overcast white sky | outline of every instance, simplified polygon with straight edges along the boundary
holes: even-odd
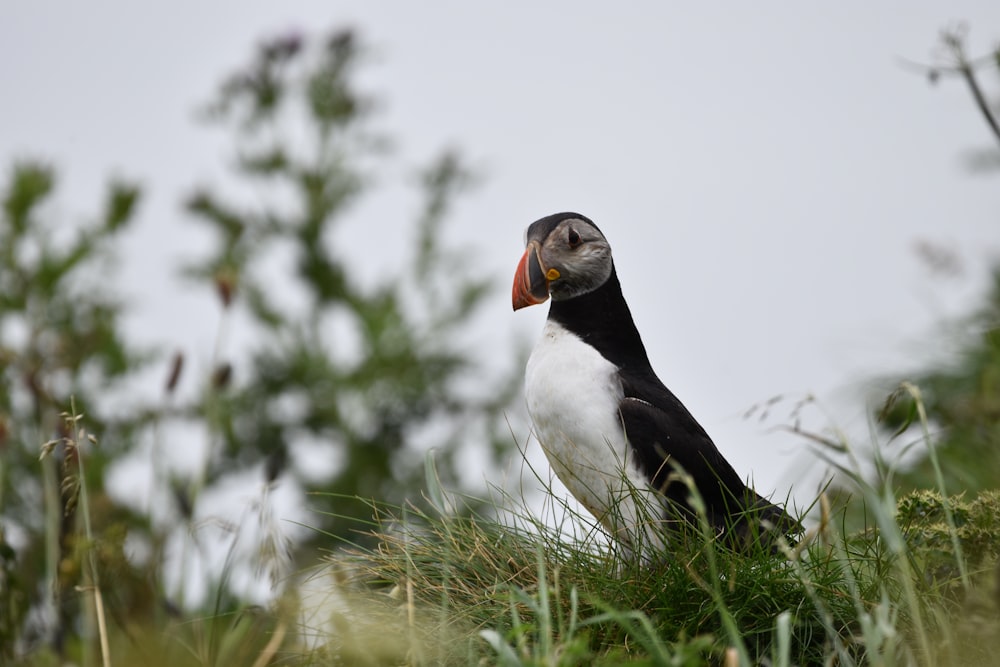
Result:
[[[114,173],[139,179],[147,189],[139,226],[130,239],[122,286],[137,302],[130,326],[143,340],[181,344],[196,358],[208,358],[216,328],[211,296],[179,291],[173,277],[178,261],[201,241],[181,212],[180,200],[197,181],[221,179],[229,155],[217,135],[195,122],[194,111],[226,73],[245,62],[256,40],[286,30],[321,31],[336,25],[355,25],[374,51],[363,81],[383,102],[378,124],[397,140],[400,169],[383,176],[386,192],[365,204],[344,230],[344,241],[355,245],[405,234],[415,206],[398,188],[408,172],[444,146],[458,146],[480,167],[484,184],[460,205],[451,232],[476,253],[480,270],[500,286],[484,314],[484,358],[496,358],[541,331],[545,308],[511,313],[509,287],[527,223],[552,212],[574,209],[595,219],[611,241],[626,295],[659,375],[700,419],[741,474],[754,476],[761,492],[784,495],[799,473],[789,473],[798,441],[740,417],[749,406],[775,395],[817,394],[845,427],[862,417],[867,377],[919,363],[936,351],[935,322],[971,307],[998,252],[999,175],[971,174],[962,161],[968,150],[990,146],[991,138],[959,81],[933,86],[900,65],[900,58],[932,62],[940,28],[966,20],[975,54],[1000,40],[999,2],[795,3],[618,3],[318,2],[202,2],[140,3],[120,1],[4,3],[0,8],[0,88],[3,92],[0,162],[31,155],[53,161],[62,177],[59,211],[74,219],[97,208],[103,184]],[[965,276],[947,280],[929,273],[912,250],[918,240],[940,244],[965,260]]]

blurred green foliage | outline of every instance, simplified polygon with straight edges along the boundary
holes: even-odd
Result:
[[[933,439],[946,489],[951,493],[962,491],[972,493],[1000,486],[1000,267],[995,267],[981,306],[949,330],[952,340],[942,341],[947,348],[956,350],[948,362],[922,368],[907,380],[919,388],[924,408],[933,426]],[[932,84],[945,77],[961,80],[969,91],[973,108],[982,116],[992,140],[990,146],[979,152],[971,164],[976,169],[1000,166],[1000,119],[995,102],[990,101],[982,81],[983,73],[1000,83],[1000,46],[980,58],[968,55],[968,27],[961,24],[942,31],[940,45],[946,62],[926,69]],[[918,421],[917,402],[911,392],[897,390],[889,394],[879,416],[882,423],[899,437],[911,438],[917,432],[910,427]],[[932,460],[924,453],[905,469],[893,472],[897,481],[903,489],[937,489],[938,485]],[[945,259],[944,268],[955,262]]]
[[[372,104],[351,83],[362,53],[352,32],[334,32],[313,50],[296,34],[263,44],[250,66],[227,79],[207,109],[211,121],[236,129],[236,176],[253,187],[252,204],[242,206],[209,188],[197,188],[186,207],[218,239],[213,251],[189,264],[187,275],[213,283],[225,310],[240,306],[258,335],[249,359],[233,370],[236,379],[228,387],[209,387],[204,404],[214,407],[206,416],[220,440],[207,482],[238,467],[267,459],[268,478],[286,469],[289,445],[300,434],[327,444],[330,457],[343,461],[339,470],[319,487],[331,494],[314,499],[316,507],[330,514],[316,526],[347,539],[356,519],[368,515],[368,507],[342,499],[357,496],[400,501],[419,497],[423,452],[408,446],[415,430],[438,423],[447,425],[435,442],[438,465],[448,483],[477,489],[483,476],[457,469],[456,452],[476,441],[490,444],[480,453],[486,465],[508,449],[509,436],[503,436],[501,412],[515,394],[519,379],[512,376],[478,395],[459,390],[458,381],[480,370],[455,338],[487,295],[490,281],[472,275],[460,250],[445,246],[442,225],[454,199],[469,184],[470,176],[456,153],[444,153],[418,174],[425,203],[411,225],[391,220],[372,228],[362,246],[345,247],[334,234],[352,206],[369,190],[363,166],[383,153],[385,142],[365,129]],[[363,285],[353,270],[382,251],[386,234],[410,234],[408,258],[374,287]],[[263,260],[283,251],[292,259],[293,271],[277,283]],[[344,325],[356,335],[357,354],[345,354],[333,332]],[[288,290],[305,299],[305,306],[289,307]],[[287,130],[304,126],[306,134],[292,141]]]
[[[920,387],[926,409],[935,431],[934,440],[947,490],[974,492],[996,488],[1000,475],[1000,270],[993,274],[985,303],[978,312],[965,319],[962,328],[968,333],[959,343],[958,353],[951,364],[923,372],[911,381]],[[917,416],[914,398],[904,393],[892,393],[882,411],[883,422],[904,437],[914,437],[916,430],[910,428]],[[894,474],[900,485],[909,489],[937,488],[932,462],[922,454],[912,464]]]
[[[45,639],[59,649],[77,611],[74,573],[77,569],[75,500],[76,490],[63,446],[56,447],[51,457],[39,462],[41,442],[67,434],[61,415],[72,394],[82,406],[97,407],[101,393],[120,384],[149,360],[124,340],[121,328],[123,306],[105,286],[117,242],[133,218],[140,199],[139,187],[125,182],[113,183],[108,189],[102,211],[91,222],[76,226],[56,223],[49,205],[56,183],[54,170],[45,165],[23,162],[14,165],[3,188],[3,208],[0,223],[0,479],[0,660],[12,657],[16,639],[26,646]],[[114,425],[96,408],[89,421],[94,428],[115,433],[108,447],[87,452],[88,470],[96,494],[100,495],[100,481],[108,464],[131,446],[135,422],[119,421]],[[27,621],[30,609],[41,609],[47,624]],[[120,547],[114,560],[123,563]],[[108,506],[102,497],[97,506]]]
[[[346,246],[335,233],[363,197],[374,194],[370,174],[386,165],[386,141],[367,129],[374,103],[354,86],[364,51],[350,30],[314,39],[292,33],[260,44],[249,64],[224,80],[207,108],[206,118],[231,136],[235,158],[228,189],[196,185],[185,208],[214,240],[192,252],[181,274],[216,294],[222,318],[210,365],[191,398],[177,391],[189,357],[205,358],[204,349],[174,353],[135,350],[121,326],[125,310],[108,265],[139,210],[140,188],[126,182],[112,183],[102,211],[91,224],[73,225],[51,205],[56,170],[30,161],[16,164],[4,183],[0,247],[0,664],[44,644],[57,655],[85,661],[94,632],[93,606],[83,586],[84,556],[95,559],[102,580],[116,582],[103,600],[115,625],[129,634],[177,615],[184,596],[164,589],[163,558],[176,527],[194,543],[187,553],[202,553],[198,528],[214,511],[204,505],[207,491],[247,471],[259,476],[261,493],[279,481],[326,493],[308,496],[313,530],[295,544],[275,535],[264,536],[255,559],[274,561],[274,581],[292,574],[296,553],[314,563],[316,549],[367,539],[356,529],[372,517],[370,501],[421,504],[425,432],[433,432],[437,468],[448,485],[481,491],[486,471],[512,444],[502,413],[517,391],[518,376],[490,378],[462,338],[490,290],[490,280],[470,271],[467,249],[448,244],[444,225],[454,201],[473,181],[458,154],[446,151],[417,172],[414,180],[423,202],[410,220],[387,220],[369,229],[361,246]],[[157,484],[171,491],[151,498],[174,506],[144,510],[116,505],[104,490],[108,467],[127,454],[186,446],[168,425],[197,425],[208,440],[205,459],[192,475],[157,468]],[[357,270],[385,246],[389,235],[403,236],[404,258],[373,280],[361,280]],[[227,583],[238,563],[228,562],[222,580],[202,582],[214,594],[213,615],[238,609],[241,594]],[[161,366],[167,380],[164,393],[135,391],[138,372]],[[100,434],[100,447],[65,429],[71,397],[88,431]],[[75,507],[81,483],[85,485],[94,539],[84,540]],[[145,564],[126,559],[125,543],[130,537],[149,547]],[[459,454],[483,461],[483,469],[459,469]],[[39,462],[40,445],[48,440],[52,454]],[[85,476],[79,480],[75,457],[83,457]],[[239,328],[239,347],[226,333]]]

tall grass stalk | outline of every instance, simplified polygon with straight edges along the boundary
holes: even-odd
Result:
[[[878,528],[878,540],[886,546],[892,558],[892,563],[897,572],[896,580],[903,589],[903,608],[909,612],[909,616],[924,664],[928,664],[932,653],[930,640],[915,583],[915,574],[912,569],[906,542],[900,527],[896,521],[896,497],[891,485],[891,473],[874,483],[866,479],[855,449],[847,439],[842,439],[836,446],[835,451],[845,454],[852,465],[844,465],[821,450],[817,454],[842,474],[861,495],[866,508],[875,520]],[[845,576],[845,584],[852,586],[853,575]],[[840,558],[847,558],[845,548],[838,548]],[[861,606],[861,602],[855,595],[855,607]]]
[[[83,559],[85,565],[84,570],[88,579],[80,590],[90,592],[93,597],[100,653],[103,667],[111,667],[111,658],[105,607],[95,552],[96,544],[91,523],[90,507],[82,443],[87,442],[96,447],[98,443],[97,438],[81,425],[84,415],[77,413],[74,397],[70,397],[70,412],[62,413],[61,417],[65,425],[68,434],[59,440],[49,441],[42,445],[41,458],[45,459],[60,442],[64,448],[63,455],[67,463],[75,458],[77,467],[75,481],[70,477],[68,468],[63,484],[63,493],[69,492],[70,498],[76,496],[76,510],[82,518],[85,540]],[[50,534],[50,558],[54,553],[58,559],[59,550],[58,527],[58,513],[49,523],[56,523],[56,534],[53,546]],[[47,482],[46,489],[57,486]],[[55,507],[61,507],[57,496]]]
[[[94,604],[98,627],[98,635],[100,643],[101,654],[104,667],[111,667],[111,657],[108,639],[108,629],[102,590],[96,561],[94,535],[91,524],[89,499],[82,454],[78,452],[77,456],[78,472],[80,479],[80,505],[79,510],[82,514],[87,546],[87,561],[90,573],[90,588],[94,598]],[[76,416],[75,404],[72,408],[73,414],[71,418],[76,437],[82,439],[86,434],[84,430],[76,428],[82,415]],[[97,439],[91,435],[87,436],[96,447]]]
[[[954,517],[953,510],[938,457],[935,444],[931,436],[928,418],[920,390],[916,385],[908,382],[903,382],[900,387],[911,396],[914,401],[922,432],[923,438],[935,476],[935,482],[942,497],[942,504],[950,534],[956,562],[960,573],[962,584],[965,590],[970,589],[970,580],[967,566]]]
[[[751,665],[749,654],[735,620],[726,603],[721,590],[722,582],[716,558],[716,550],[712,547],[716,537],[708,519],[707,507],[691,476],[679,468],[674,473],[689,490],[689,501],[697,514],[698,528],[703,544],[709,570],[709,584],[694,573],[690,572],[691,577],[710,594],[717,608],[717,612],[728,637],[731,649],[735,650],[739,664],[746,667]]]

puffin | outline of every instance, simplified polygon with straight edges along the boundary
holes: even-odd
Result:
[[[534,433],[556,475],[572,494],[622,546],[625,555],[662,553],[674,533],[700,524],[690,486],[692,482],[702,500],[704,515],[717,540],[734,549],[747,550],[755,542],[776,553],[776,535],[790,536],[800,530],[799,523],[779,507],[750,489],[721,453],[705,430],[655,373],[623,295],[609,243],[595,223],[581,214],[563,211],[532,222],[525,232],[525,250],[516,269],[512,291],[513,310],[552,301],[542,335],[530,354],[525,373],[525,397]]]

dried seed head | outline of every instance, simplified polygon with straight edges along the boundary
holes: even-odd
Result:
[[[46,441],[41,447],[41,450],[39,460],[43,459],[50,455],[55,448],[62,440],[57,439]]]
[[[276,448],[267,458],[265,464],[265,475],[266,483],[270,484],[276,481],[287,466],[288,461],[287,450],[283,445]]]
[[[212,386],[217,389],[221,389],[227,387],[231,380],[232,372],[232,366],[227,362],[218,365],[212,375]]]
[[[175,353],[173,358],[170,371],[165,388],[166,393],[169,395],[173,394],[179,381],[184,363],[184,357],[182,352],[179,351]]]
[[[193,505],[187,489],[182,486],[178,480],[172,480],[171,486],[172,496],[176,507],[182,516],[186,521],[190,521],[193,515]]]
[[[237,277],[235,273],[231,268],[226,267],[218,270],[214,277],[216,289],[223,306],[228,309],[232,302],[233,296],[235,292],[237,283]]]

